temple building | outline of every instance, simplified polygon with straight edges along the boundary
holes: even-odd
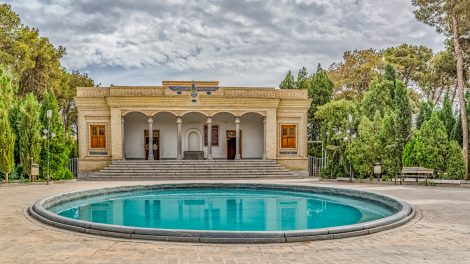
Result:
[[[307,115],[310,104],[306,90],[283,90],[270,87],[221,87],[216,81],[163,81],[161,86],[122,86],[100,87],[78,87],[75,102],[78,114],[79,173],[98,171],[116,160],[162,160],[261,159],[275,160],[283,166],[304,175],[307,170]]]

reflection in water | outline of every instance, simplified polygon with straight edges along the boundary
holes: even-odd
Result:
[[[344,204],[340,201],[323,198],[317,195],[306,195],[301,193],[285,192],[229,189],[223,190],[192,189],[188,190],[152,191],[129,197],[118,197],[112,200],[104,201],[95,201],[58,210],[59,214],[66,217],[88,221],[119,225],[141,227],[172,229],[216,230],[242,230],[251,231],[308,229],[351,224],[376,219],[392,214],[383,208],[369,204],[369,208],[364,209],[362,205],[356,207]]]

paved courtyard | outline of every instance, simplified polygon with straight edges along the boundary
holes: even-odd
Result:
[[[418,214],[416,218],[406,225],[388,231],[365,236],[335,240],[280,244],[255,244],[245,245],[201,244],[135,241],[96,237],[59,230],[39,224],[24,216],[24,210],[35,201],[43,197],[64,192],[121,185],[150,184],[157,182],[70,182],[47,185],[0,186],[0,263],[223,263],[227,264],[256,263],[470,263],[470,188],[380,185],[324,183],[304,180],[265,180],[261,182],[311,185],[330,185],[364,190],[387,194],[406,200],[417,208]],[[165,184],[170,181],[160,181]]]

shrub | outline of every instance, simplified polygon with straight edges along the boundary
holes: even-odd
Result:
[[[453,140],[452,139],[449,143],[447,157],[447,173],[445,178],[450,179],[457,179],[455,180],[463,179],[465,174],[465,161],[463,155],[462,150],[457,142]]]

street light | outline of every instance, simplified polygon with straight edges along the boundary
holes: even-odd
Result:
[[[47,175],[46,180],[48,185],[49,184],[50,178],[49,166],[50,162],[49,153],[50,155],[50,140],[51,136],[53,138],[55,137],[55,133],[50,133],[50,123],[52,115],[52,110],[47,110],[46,115],[46,116],[48,120],[48,128],[43,130],[44,136],[43,134],[43,139],[47,140]]]

